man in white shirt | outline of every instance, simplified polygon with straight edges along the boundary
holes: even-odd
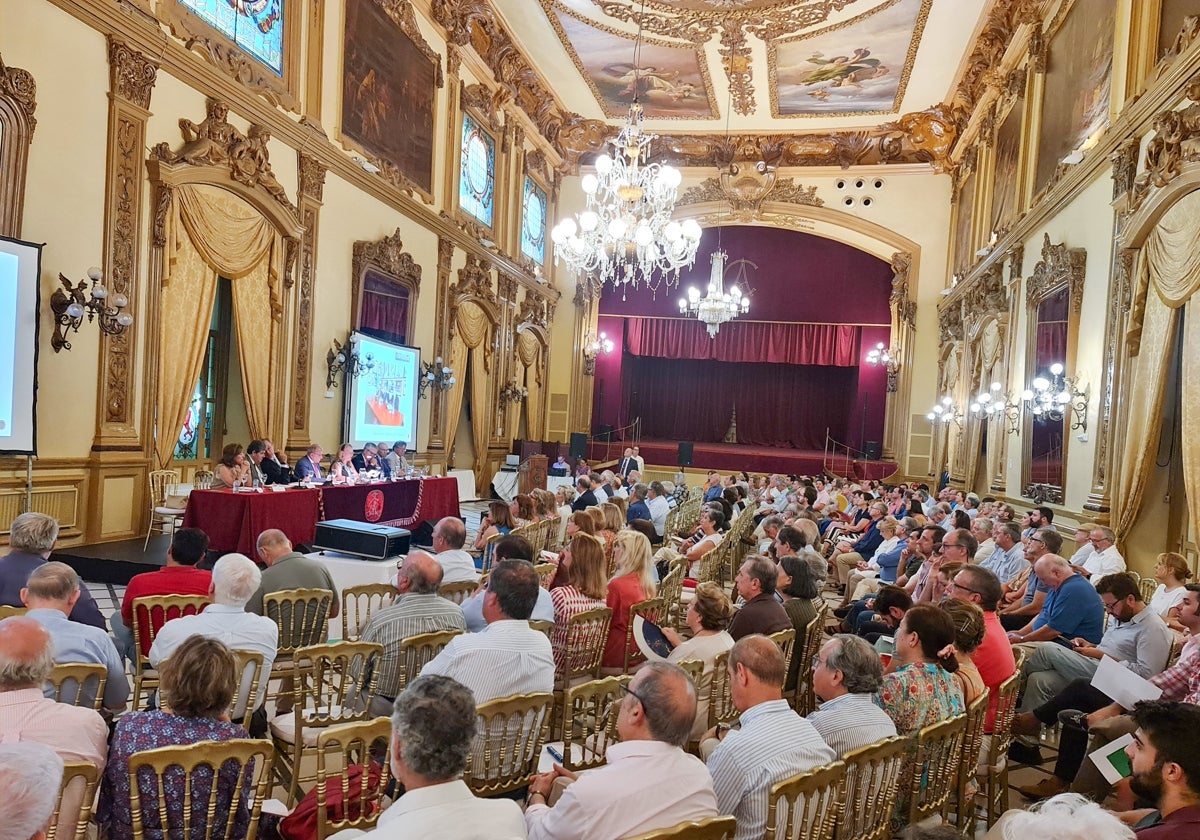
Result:
[[[537,573],[527,560],[505,559],[494,564],[481,607],[488,626],[481,632],[459,635],[422,670],[422,674],[438,674],[451,677],[471,689],[478,705],[509,695],[553,691],[554,663],[550,642],[545,634],[531,628],[528,622],[536,603],[539,586]]]
[[[981,564],[994,554],[995,543],[992,537],[992,533],[994,525],[992,520],[985,516],[977,516],[971,522],[971,531],[979,543],[973,560],[974,564]]]
[[[396,441],[391,450],[386,457],[392,477],[403,477],[406,473],[408,469],[408,464],[405,458],[407,443],[404,441]]]
[[[553,772],[537,775],[531,784],[525,817],[530,840],[558,840],[568,838],[587,838],[591,840],[613,840],[671,827],[681,822],[703,820],[717,815],[716,799],[710,775],[702,762],[681,749],[687,744],[696,712],[695,689],[684,671],[671,663],[649,662],[636,672],[617,708],[617,731],[621,742],[608,746],[605,765],[576,775],[556,764]],[[557,777],[572,779],[553,808],[546,801]]]
[[[860,636],[840,634],[827,641],[821,649],[813,666],[813,685],[815,693],[823,701],[818,709],[806,718],[839,758],[848,752],[896,735],[895,725],[890,716],[874,703],[873,696],[882,683],[882,663],[876,651]]]
[[[1126,562],[1115,546],[1115,533],[1107,526],[1094,526],[1089,535],[1089,541],[1094,551],[1085,558],[1081,566],[1076,569],[1095,586],[1105,575],[1126,571]]]
[[[474,559],[464,548],[466,537],[466,530],[463,521],[455,517],[447,517],[438,521],[432,533],[432,546],[436,554],[435,558],[443,570],[443,584],[465,581],[477,582],[480,578],[480,573],[476,567]]]
[[[392,719],[390,765],[404,792],[380,817],[376,828],[365,835],[373,840],[425,840],[434,836],[443,840],[472,840],[483,837],[511,840],[527,838],[524,818],[517,803],[509,799],[477,799],[461,778],[476,734],[476,701],[468,689],[452,679],[424,673],[409,684],[396,703]]]
[[[655,531],[660,539],[664,536],[666,518],[670,509],[665,490],[661,482],[655,481],[650,483],[646,503],[650,513],[650,518]]]
[[[751,635],[739,639],[728,655],[731,699],[740,713],[740,730],[711,729],[704,737],[721,739],[707,759],[720,814],[735,816],[737,821],[735,840],[757,840],[763,836],[766,826],[771,784],[832,761],[837,758],[810,722],[799,716],[781,697],[787,669],[782,651],[773,641],[762,635]]]
[[[197,635],[221,641],[232,650],[245,650],[263,654],[263,676],[259,685],[259,695],[251,712],[260,718],[252,723],[247,721],[253,735],[265,730],[265,717],[261,712],[266,693],[266,675],[270,674],[278,648],[278,627],[272,619],[245,611],[246,605],[261,585],[261,573],[256,564],[243,554],[231,553],[219,558],[212,570],[212,582],[209,595],[211,602],[201,613],[177,618],[165,623],[158,633],[149,653],[150,664],[156,668],[190,637]],[[249,691],[253,675],[245,674],[238,697],[245,697]]]

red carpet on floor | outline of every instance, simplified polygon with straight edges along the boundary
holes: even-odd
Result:
[[[860,460],[830,455],[827,464],[825,453],[821,451],[789,449],[722,443],[694,443],[691,469],[711,469],[727,472],[744,470],[748,472],[812,475],[827,471],[836,475],[860,480],[871,479],[884,479],[896,472],[898,468],[894,462]],[[647,465],[668,466],[678,464],[678,442],[641,439],[639,453]],[[601,463],[619,459],[627,443],[615,440],[611,443],[592,442],[589,447],[589,463]]]

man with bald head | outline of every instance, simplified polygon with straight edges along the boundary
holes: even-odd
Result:
[[[50,747],[65,761],[84,762],[95,765],[102,773],[107,760],[107,726],[100,714],[91,709],[56,702],[43,696],[43,687],[54,666],[53,644],[49,633],[34,618],[15,617],[0,621],[0,743],[35,742]]]
[[[1045,587],[1049,590],[1041,612],[1023,627],[1008,634],[1010,641],[1016,643],[1048,642],[1063,637],[1068,640],[1082,638],[1093,645],[1099,643],[1103,634],[1105,609],[1101,599],[1087,579],[1076,573],[1065,559],[1056,554],[1045,554],[1034,564],[1034,573]]]
[[[480,575],[473,558],[464,548],[466,537],[465,523],[457,517],[445,517],[437,522],[432,533],[432,545],[436,554],[436,559],[443,569],[443,584],[467,581],[478,582]]]
[[[686,673],[674,664],[658,661],[645,664],[633,677],[616,709],[619,741],[606,748],[606,765],[576,774],[556,764],[552,772],[536,776],[529,786],[529,798],[525,816],[530,840],[586,837],[595,840],[616,840],[718,815],[711,777],[700,760],[684,752],[696,713],[695,689]],[[573,779],[553,807],[548,806],[547,798],[558,777]]]
[[[408,637],[424,633],[466,630],[462,610],[457,604],[437,595],[438,589],[443,580],[443,569],[436,558],[423,551],[412,551],[405,559],[396,577],[397,599],[394,604],[373,614],[361,634],[361,641],[383,645],[383,654],[379,667],[376,694],[371,706],[371,714],[378,716],[391,715],[394,699],[400,692],[400,682],[403,663],[400,654],[400,645]]]
[[[720,814],[736,816],[737,821],[735,840],[751,840],[763,837],[766,825],[771,784],[835,760],[836,756],[811,723],[798,715],[782,697],[786,668],[783,653],[770,638],[756,634],[740,638],[729,653],[729,681],[733,704],[741,714],[739,731],[712,728],[705,738],[721,738],[707,759]]]
[[[262,573],[261,584],[246,606],[246,611],[265,616],[263,601],[265,594],[293,589],[325,589],[331,591],[333,595],[329,618],[337,618],[340,606],[338,593],[326,566],[293,550],[292,544],[282,531],[270,528],[259,535],[256,546],[259,557],[267,567]]]

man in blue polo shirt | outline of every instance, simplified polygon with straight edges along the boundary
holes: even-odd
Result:
[[[1080,637],[1094,645],[1099,643],[1103,635],[1105,609],[1102,600],[1087,580],[1073,570],[1063,557],[1048,553],[1038,559],[1034,567],[1034,573],[1049,590],[1041,612],[1025,626],[1007,635],[1014,644],[1053,641],[1062,636],[1068,641]]]

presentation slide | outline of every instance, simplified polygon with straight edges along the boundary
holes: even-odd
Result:
[[[420,349],[392,343],[354,332],[350,340],[361,362],[371,361],[372,366],[355,377],[350,377],[345,390],[346,439],[358,450],[367,442],[386,442],[389,446],[398,441],[406,441],[410,450],[416,450],[417,432],[418,380],[420,373]]]
[[[39,305],[40,245],[0,237],[0,454],[36,454],[36,375]]]

